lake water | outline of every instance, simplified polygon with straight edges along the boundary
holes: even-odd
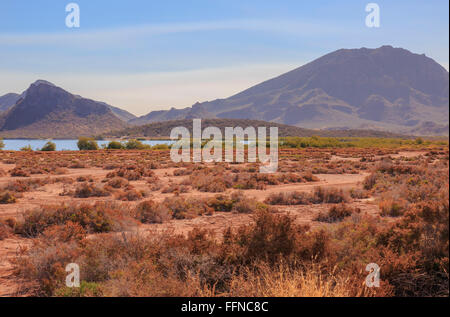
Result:
[[[24,147],[30,145],[33,150],[38,150],[42,148],[49,140],[25,139],[4,139],[3,142],[5,145],[4,150],[15,150],[17,151]],[[68,150],[73,151],[78,150],[77,144],[78,140],[72,139],[68,139],[64,140],[52,140],[50,141],[56,144],[56,150],[59,151]],[[171,144],[175,141],[167,140],[143,140],[140,142],[153,146],[159,144]],[[96,140],[100,148],[102,144],[108,144],[111,140]]]

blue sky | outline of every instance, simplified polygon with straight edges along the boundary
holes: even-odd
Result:
[[[35,79],[46,79],[74,93],[115,105],[140,115],[152,110],[187,107],[196,102],[227,97],[262,81],[302,65],[325,54],[340,48],[378,47],[386,44],[407,49],[431,57],[448,69],[449,59],[448,1],[438,0],[422,1],[369,1],[351,0],[347,1],[253,0],[168,0],[164,1],[140,0],[116,1],[86,0],[71,1],[59,0],[0,0],[0,94],[24,91]],[[380,7],[381,28],[366,28],[365,23],[365,5],[370,2],[376,2]],[[72,1],[80,6],[80,28],[67,29],[65,6]]]

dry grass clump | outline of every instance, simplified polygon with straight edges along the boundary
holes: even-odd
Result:
[[[369,292],[365,293],[366,289],[362,288],[358,291],[357,287],[349,287],[349,285],[358,283],[349,277],[331,273],[324,273],[324,271],[319,265],[312,263],[307,270],[295,270],[284,264],[280,264],[275,267],[262,263],[255,268],[247,269],[240,275],[233,275],[229,283],[229,291],[221,296],[242,297],[349,297],[369,295]]]
[[[343,203],[350,202],[351,199],[349,198],[348,194],[341,189],[333,188],[316,187],[312,193],[306,192],[300,192],[296,191],[292,192],[286,192],[272,193],[266,198],[265,203],[272,205],[305,205],[309,204],[332,203]]]
[[[128,186],[129,183],[128,180],[122,177],[114,177],[107,181],[107,185],[108,185],[114,188],[120,188]]]
[[[165,198],[162,204],[169,209],[171,214],[172,218],[176,219],[180,219],[193,218],[203,215],[211,215],[214,211],[207,203],[207,201],[202,199],[188,198],[174,196]]]
[[[16,228],[16,233],[28,237],[35,237],[44,232],[49,227],[56,225],[63,225],[70,221],[78,224],[84,228],[87,232],[92,233],[115,231],[119,230],[132,221],[128,209],[123,206],[109,202],[97,202],[93,205],[87,204],[68,204],[44,206],[34,209],[26,211],[23,215],[23,220],[17,223]]]
[[[161,193],[185,193],[189,192],[189,187],[185,185],[173,183],[168,185],[161,190]]]
[[[84,182],[77,186],[74,191],[73,196],[79,198],[100,197],[110,196],[111,192],[103,187],[101,187],[98,185],[91,183]]]
[[[135,207],[134,212],[134,217],[138,220],[143,223],[163,223],[171,218],[171,212],[166,206],[162,204],[156,203],[152,200],[148,200],[140,203]]]
[[[94,180],[91,176],[81,175],[82,176],[78,176],[76,179],[77,182],[93,182]]]
[[[382,217],[383,216],[397,217],[403,215],[403,214],[406,210],[407,206],[407,202],[405,200],[400,198],[401,199],[396,200],[392,198],[388,198],[379,202],[380,213]]]
[[[17,198],[21,198],[23,196],[19,193],[13,192],[6,190],[7,191],[2,190],[1,192],[0,190],[0,204],[12,204],[16,202]]]
[[[146,197],[147,196],[147,192],[142,190],[137,190],[130,185],[129,184],[126,188],[117,190],[114,194],[116,198],[116,199],[124,201],[135,201],[140,200]]]
[[[10,171],[10,176],[13,177],[30,177],[30,173],[22,168],[16,167],[11,170]]]
[[[141,178],[146,177],[150,177],[154,175],[154,173],[151,169],[151,166],[147,167],[143,166],[131,165],[127,165],[129,166],[121,167],[112,172],[108,173],[106,177],[108,178],[121,177],[126,179],[130,181],[143,179]]]
[[[326,214],[321,213],[316,217],[316,221],[332,223],[333,222],[338,222],[344,220],[344,218],[348,217],[355,213],[360,213],[360,209],[358,208],[354,208],[343,203],[342,204],[332,205]]]

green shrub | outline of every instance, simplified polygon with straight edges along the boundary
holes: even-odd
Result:
[[[152,149],[155,150],[169,150],[170,148],[171,147],[167,144],[159,144],[152,146]]]
[[[21,148],[20,147],[20,151],[33,151],[33,148],[32,150],[31,145],[26,145],[28,146],[25,146]]]
[[[80,137],[78,140],[77,145],[80,151],[81,150],[98,150],[99,147],[98,146],[97,142],[92,138]]]
[[[132,140],[128,140],[125,144],[125,148],[128,149],[149,149],[152,147],[149,145],[147,145],[138,140],[134,139],[130,139]]]
[[[109,149],[123,149],[124,147],[122,143],[118,141],[110,141],[107,146],[106,148]]]
[[[48,141],[41,149],[41,151],[55,151],[56,149],[56,144],[50,141]]]

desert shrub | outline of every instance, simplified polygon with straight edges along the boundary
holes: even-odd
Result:
[[[10,175],[13,177],[29,177],[30,175],[30,173],[24,169],[19,167],[16,167],[11,170],[10,171]]]
[[[390,198],[386,198],[379,202],[380,214],[383,216],[387,216],[396,217],[400,216],[405,212],[407,205],[406,201],[402,199],[397,199],[397,200]]]
[[[49,244],[56,242],[62,242],[79,241],[83,240],[86,236],[87,232],[83,226],[79,223],[68,220],[68,221],[62,224],[49,226],[42,233],[41,239]]]
[[[152,200],[148,200],[140,203],[135,207],[134,211],[134,215],[136,219],[143,223],[163,223],[171,218],[171,213],[169,209],[164,205],[156,203]]]
[[[377,177],[375,173],[371,173],[370,175],[366,176],[363,182],[363,188],[366,190],[370,190],[374,187],[376,183]]]
[[[107,181],[107,185],[108,185],[114,188],[119,188],[128,186],[129,183],[125,178],[121,177],[114,177]]]
[[[182,183],[184,185],[191,185],[198,190],[202,192],[211,192],[215,193],[220,192],[224,192],[228,188],[232,187],[232,182],[222,176],[216,175],[212,175],[207,173],[201,172],[195,172],[190,176],[189,180]]]
[[[56,144],[50,141],[48,141],[41,149],[41,151],[55,151],[56,149]]]
[[[52,296],[57,288],[62,287],[65,283],[65,279],[67,275],[65,268],[66,264],[75,262],[81,250],[75,242],[67,243],[56,242],[49,245],[47,240],[42,242],[38,240],[30,251],[25,253],[23,250],[16,260],[17,269],[17,273],[22,277],[37,283],[38,287],[38,295],[43,296]]]
[[[70,221],[81,226],[89,233],[106,232],[118,230],[124,226],[127,222],[129,211],[122,206],[109,203],[98,202],[93,205],[85,204],[76,204],[66,205],[68,204],[43,206],[38,208],[26,211],[23,216],[23,221],[18,223],[16,228],[16,232],[27,237],[36,237],[50,227],[56,225],[64,225]]]
[[[8,191],[1,191],[0,194],[0,204],[11,204],[15,203],[17,198],[18,198],[19,194]]]
[[[82,176],[78,176],[76,179],[77,182],[93,182],[94,180],[91,176],[81,175]]]
[[[208,214],[212,214],[215,210],[208,205],[206,200],[191,198],[186,199],[181,197],[174,197],[169,197],[165,198],[162,204],[169,209],[173,218],[176,219],[194,218],[201,215]]]
[[[305,173],[301,176],[307,181],[310,182],[319,181],[319,178],[314,175],[313,175],[311,171]]]
[[[79,160],[75,160],[71,162],[68,167],[71,168],[85,168],[87,167],[86,163],[82,162]]]
[[[84,182],[77,186],[74,193],[74,197],[80,198],[99,197],[110,196],[111,192],[103,188],[98,185],[91,183]]]
[[[233,204],[232,211],[238,213],[245,213],[249,214],[251,213],[255,213],[261,210],[266,210],[270,212],[277,212],[275,211],[277,210],[272,207],[266,206],[268,205],[255,201],[257,200],[246,198],[244,198],[240,200]]]
[[[342,204],[334,205],[330,207],[329,211],[325,214],[321,213],[317,216],[315,220],[317,221],[324,222],[336,222],[341,221],[346,217],[348,217],[355,213],[359,213],[361,211],[357,208],[353,208],[343,203]]]
[[[266,198],[265,203],[272,205],[299,205],[310,204],[311,202],[310,194],[305,192],[300,192],[297,191],[293,192],[286,192],[272,193]]]
[[[340,189],[330,188],[316,187],[312,193],[294,191],[296,192],[286,192],[272,193],[266,198],[265,203],[272,205],[305,205],[309,204],[332,203],[338,203],[349,202],[350,200],[347,193]]]
[[[365,190],[357,188],[351,188],[349,192],[351,198],[356,199],[362,199],[369,198],[369,193]]]
[[[377,237],[378,245],[392,254],[391,259],[383,259],[392,267],[392,263],[397,264],[400,258],[408,257],[403,267],[396,265],[387,272],[387,278],[394,287],[396,296],[448,296],[449,290],[448,284],[449,256],[448,241],[449,227],[449,207],[448,196],[440,201],[430,201],[418,203],[408,207],[403,216],[380,232]]]
[[[116,194],[116,198],[119,200],[126,201],[135,201],[140,200],[145,197],[145,193],[141,191],[139,191],[133,188],[125,188],[124,190],[120,191]]]
[[[169,150],[170,148],[171,147],[167,144],[157,144],[153,146],[150,148],[153,150]]]
[[[184,185],[176,184],[172,183],[165,187],[160,191],[163,193],[185,193],[189,192],[189,187]]]
[[[193,170],[192,169],[188,169],[184,168],[185,169],[177,169],[173,171],[173,175],[176,176],[181,176],[188,175],[192,174]]]
[[[30,152],[34,150],[32,149],[31,145],[26,145],[28,146],[25,146],[21,148],[20,147],[20,151]]]
[[[347,194],[341,189],[334,188],[330,187],[328,188],[320,187],[316,187],[313,192],[311,200],[312,200],[312,203],[340,203],[349,202],[350,200]]]
[[[228,196],[220,194],[221,195],[217,195],[213,198],[208,201],[208,205],[211,207],[216,211],[229,212],[231,211],[234,205],[238,200],[236,200]]]
[[[130,181],[135,180],[139,180],[143,177],[152,177],[154,176],[154,172],[149,168],[143,167],[145,166],[141,166],[127,165],[129,166],[122,167],[111,172],[106,175],[107,178],[121,177],[126,179]]]
[[[124,147],[124,146],[121,142],[117,141],[110,141],[107,146],[106,148],[109,149],[123,149]]]
[[[265,209],[260,209],[254,215],[254,223],[249,225],[240,227],[236,233],[229,232],[225,234],[223,251],[227,251],[222,255],[225,261],[229,261],[248,264],[258,260],[264,259],[270,263],[274,263],[283,258],[288,259],[292,257],[297,253],[302,252],[298,247],[304,243],[299,242],[305,238],[305,234],[307,227],[294,225],[292,217],[284,215],[276,215]],[[227,246],[234,245],[235,249],[231,254]],[[310,253],[319,256],[316,252],[318,250],[310,250]]]
[[[81,150],[98,150],[99,148],[97,143],[94,138],[80,137],[78,140],[77,145],[80,151]]]
[[[139,149],[137,150],[146,149],[151,149],[151,146],[143,143],[141,141],[134,139],[130,139],[132,140],[128,140],[124,145],[124,148],[127,149]]]
[[[17,180],[9,182],[4,187],[5,190],[13,191],[12,192],[20,193],[27,192],[33,190],[50,182],[52,181],[49,179],[42,179],[38,178],[36,179]]]

